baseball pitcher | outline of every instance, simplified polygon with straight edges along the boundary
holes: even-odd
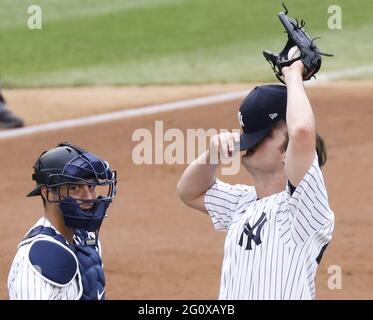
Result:
[[[259,86],[252,90],[242,102],[238,114],[242,132],[241,136],[226,132],[213,137],[208,151],[187,167],[178,184],[177,189],[181,200],[190,207],[209,214],[215,229],[227,231],[224,249],[219,299],[314,299],[316,270],[326,247],[331,239],[334,226],[334,214],[330,208],[324,179],[320,167],[326,162],[326,150],[323,140],[316,132],[315,120],[312,108],[302,83],[316,73],[321,63],[317,51],[309,50],[317,59],[307,56],[307,51],[302,51],[300,56],[289,62],[285,59],[286,53],[293,45],[289,45],[281,54],[272,56],[276,74],[286,85],[267,85]],[[245,184],[231,185],[220,181],[216,176],[220,165],[210,159],[226,160],[236,151],[242,151],[241,164],[253,178],[254,184],[250,186]]]

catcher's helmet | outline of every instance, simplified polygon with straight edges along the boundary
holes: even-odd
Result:
[[[37,160],[34,166],[34,173],[32,177],[36,182],[36,188],[27,195],[32,196],[41,195],[41,187],[46,186],[48,190],[48,194],[52,193],[58,196],[58,200],[50,200],[48,195],[46,199],[51,202],[58,202],[64,217],[65,224],[72,228],[83,229],[87,231],[98,231],[108,207],[116,193],[116,172],[110,168],[108,163],[95,155],[77,146],[67,143],[61,143],[54,148],[44,152]],[[88,185],[95,190],[96,199],[80,199],[70,196],[69,191],[71,185],[75,186],[80,185]],[[90,210],[82,209],[80,206],[86,203],[92,204]]]
[[[34,173],[31,178],[36,182],[36,186],[27,196],[29,197],[34,196],[41,195],[41,186],[47,185],[50,174],[61,174],[66,164],[71,160],[81,154],[85,153],[86,151],[76,146],[64,142],[59,144],[54,148],[43,152],[40,156],[35,163],[34,167]]]

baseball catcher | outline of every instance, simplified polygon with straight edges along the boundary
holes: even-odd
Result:
[[[27,196],[40,196],[43,202],[44,214],[27,233],[18,246],[16,255],[12,264],[8,279],[9,299],[36,300],[101,300],[105,298],[105,279],[101,255],[101,247],[98,237],[98,233],[108,208],[116,193],[116,172],[110,168],[108,162],[77,146],[67,143],[61,143],[55,147],[42,153],[34,165],[33,179],[36,183],[35,188]]]
[[[303,80],[308,80],[318,72],[321,66],[322,59],[322,55],[327,56],[334,56],[330,54],[322,53],[317,47],[314,42],[317,38],[311,38],[304,29],[305,24],[304,20],[299,21],[291,18],[287,15],[288,11],[283,2],[283,6],[286,12],[279,12],[278,16],[285,29],[288,36],[288,40],[285,46],[280,53],[273,53],[267,50],[263,50],[263,54],[266,59],[271,65],[277,78],[284,84],[284,76],[282,72],[282,67],[287,67],[297,60],[301,60],[305,67],[303,76]]]

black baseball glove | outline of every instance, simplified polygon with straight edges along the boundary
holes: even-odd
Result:
[[[307,34],[303,28],[305,23],[302,19],[299,25],[298,20],[294,20],[287,15],[288,11],[283,2],[283,6],[286,12],[279,12],[278,16],[288,35],[288,40],[285,46],[280,53],[273,53],[266,50],[263,51],[263,55],[270,64],[275,73],[276,77],[282,82],[284,83],[284,77],[282,73],[282,67],[289,66],[296,60],[302,60],[305,67],[303,79],[308,80],[318,72],[321,66],[322,59],[321,55],[329,56],[333,56],[333,55],[320,52],[314,43],[315,38],[313,39]]]

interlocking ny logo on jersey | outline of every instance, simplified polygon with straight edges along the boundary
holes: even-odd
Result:
[[[265,216],[265,215],[264,211],[261,216],[255,224],[251,227],[249,223],[246,223],[244,227],[244,231],[242,233],[239,241],[239,245],[242,247],[243,246],[243,242],[244,234],[247,235],[247,242],[245,250],[252,250],[251,242],[252,240],[254,241],[256,245],[258,245],[262,243],[260,236],[260,233],[263,226],[267,220]],[[256,233],[254,235],[254,233],[255,228],[256,229]]]

